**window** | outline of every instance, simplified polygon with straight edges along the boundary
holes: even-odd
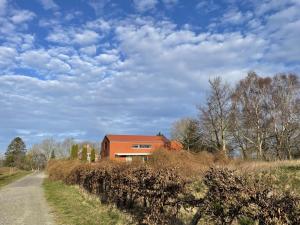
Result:
[[[136,144],[132,145],[132,148],[137,149],[150,149],[153,147],[151,145],[147,144]]]

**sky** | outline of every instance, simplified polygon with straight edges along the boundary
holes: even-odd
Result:
[[[0,153],[5,151],[12,138],[18,136],[22,137],[28,146],[50,137],[60,140],[71,136],[77,140],[101,141],[105,134],[139,134],[156,135],[159,131],[169,136],[171,124],[180,118],[198,115],[196,106],[203,102],[208,92],[208,80],[219,75],[231,85],[245,77],[248,71],[255,71],[264,77],[284,72],[300,73],[300,0],[133,0],[0,0]]]

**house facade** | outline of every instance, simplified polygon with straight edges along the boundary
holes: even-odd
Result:
[[[162,148],[166,148],[171,149],[172,142],[163,136],[155,136],[133,135],[106,135],[103,140],[101,146],[101,158],[118,159],[124,161],[133,161],[131,160],[137,157],[145,160],[157,149]]]

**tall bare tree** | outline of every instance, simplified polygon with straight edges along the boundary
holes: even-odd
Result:
[[[228,156],[229,132],[231,107],[231,99],[232,91],[230,87],[227,83],[224,83],[220,77],[209,80],[210,88],[210,93],[208,97],[204,106],[199,107],[200,114],[199,116],[201,125],[203,129],[207,141],[206,145],[216,150],[217,151],[221,150]]]
[[[267,150],[266,141],[270,136],[269,127],[271,119],[268,114],[268,110],[270,101],[271,78],[263,78],[259,77],[256,73],[250,72],[246,78],[240,81],[235,90],[233,100],[234,109],[238,111],[235,114],[235,122],[234,120],[236,134],[239,136],[239,140],[244,140],[244,144],[248,149],[252,149],[256,151],[256,157],[262,159],[266,159],[266,155],[265,153]]]
[[[48,139],[44,139],[39,145],[41,150],[45,155],[48,161],[49,159],[50,161],[52,151],[56,151],[57,147],[57,142],[52,138],[46,138]]]
[[[271,126],[273,138],[270,144],[274,150],[275,149],[276,158],[281,159],[293,159],[293,152],[299,151],[299,141],[300,137],[299,130],[300,119],[299,92],[299,81],[297,76],[293,74],[280,74],[273,78],[271,102],[271,108],[270,113],[272,121]]]

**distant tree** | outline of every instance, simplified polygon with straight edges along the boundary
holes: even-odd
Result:
[[[70,158],[73,159],[73,160],[78,158],[78,150],[79,152],[78,144],[74,144],[73,146],[72,144],[71,150],[71,154]]]
[[[22,139],[19,137],[17,137],[13,139],[9,145],[5,154],[5,164],[6,166],[15,167],[21,167],[23,162],[25,158],[26,150],[26,146]]]
[[[47,160],[51,159],[52,150],[53,151],[58,149],[58,145],[56,141],[52,138],[48,138],[46,139],[45,139],[41,142],[40,147],[44,154],[46,155],[47,159]]]
[[[40,151],[38,145],[33,145],[31,149],[27,154],[26,157],[28,165],[29,166],[31,170],[39,170],[45,168],[45,167],[47,163],[47,159],[44,153]]]
[[[95,150],[96,149],[92,148],[91,153],[91,157],[90,158],[91,162],[95,162],[95,157],[96,155]]]
[[[165,136],[159,131],[156,136]]]
[[[65,139],[61,142],[56,142],[56,146],[57,146],[55,149],[56,154],[58,158],[68,158],[70,156],[70,152],[72,147],[75,143],[74,139],[72,138],[67,138]]]
[[[52,150],[51,154],[50,159],[55,159],[56,158],[54,150]]]
[[[179,141],[182,145],[185,150],[190,151],[198,151],[200,148],[199,144],[200,138],[198,126],[198,122],[194,119],[190,118],[184,118],[175,122],[172,127],[171,131],[171,135],[172,139]]]
[[[82,149],[81,156],[81,160],[83,161],[87,161],[87,147],[85,144]]]

